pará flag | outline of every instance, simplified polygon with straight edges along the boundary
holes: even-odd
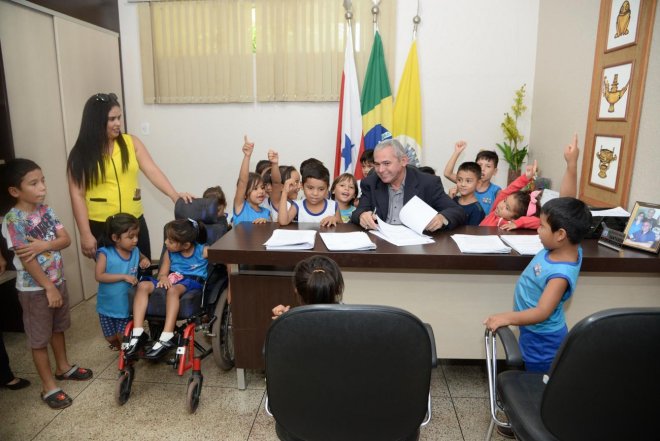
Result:
[[[379,32],[376,31],[366,73],[361,98],[361,105],[364,139],[364,149],[372,149],[382,140],[391,138],[392,122],[392,95],[386,67],[382,42]],[[359,175],[356,169],[356,178]],[[361,169],[359,174],[361,178]]]
[[[337,137],[334,176],[347,172],[354,174],[356,170],[362,170],[359,166],[359,154],[363,147],[363,140],[360,98],[353,49],[353,43],[350,25],[347,25],[347,31],[344,64],[340,92],[339,115]]]
[[[399,140],[405,148],[411,165],[419,166],[421,158],[421,149],[422,145],[421,138],[422,134],[421,127],[421,97],[416,40],[414,40],[410,49],[400,82],[394,107],[393,130],[393,136]]]

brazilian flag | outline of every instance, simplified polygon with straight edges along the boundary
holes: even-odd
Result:
[[[376,31],[363,86],[361,98],[361,110],[363,123],[364,143],[364,150],[372,149],[381,141],[392,137],[393,105],[392,95],[386,67],[382,42],[379,32]]]

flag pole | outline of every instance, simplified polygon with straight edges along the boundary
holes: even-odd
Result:
[[[413,40],[415,40],[416,39],[417,31],[418,26],[421,21],[421,17],[419,15],[419,0],[417,2],[417,12],[415,16],[413,18]]]
[[[374,35],[379,31],[378,26],[378,17],[379,11],[380,13],[379,6],[382,0],[372,0],[373,7],[372,5],[371,12],[373,17],[373,21]]]

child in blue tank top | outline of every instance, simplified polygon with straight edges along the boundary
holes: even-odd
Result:
[[[140,253],[137,247],[139,232],[139,220],[131,214],[121,213],[109,217],[106,221],[106,230],[103,239],[105,245],[98,249],[96,256],[95,278],[99,283],[96,309],[98,313],[103,334],[112,350],[119,350],[124,330],[129,321],[130,315],[128,293],[129,288],[137,284],[138,267],[145,268],[150,265],[150,260]]]
[[[538,232],[544,249],[535,256],[523,272],[516,285],[514,297],[514,311],[496,314],[489,317],[484,321],[485,326],[493,331],[502,326],[516,325],[520,327],[520,336],[519,343],[526,370],[538,372],[548,372],[555,355],[568,331],[562,306],[574,293],[582,261],[582,249],[579,244],[588,231],[591,223],[591,214],[583,202],[571,197],[563,197],[549,201],[542,207]]]
[[[133,304],[134,326],[128,347],[125,354],[130,357],[136,354],[148,339],[143,327],[149,296],[154,292],[155,288],[165,288],[167,297],[165,322],[159,339],[144,357],[151,359],[158,359],[166,352],[176,346],[174,339],[174,330],[179,309],[179,299],[187,290],[202,289],[207,276],[207,246],[202,244],[206,239],[206,230],[204,225],[191,219],[170,221],[165,227],[165,243],[166,251],[162,255],[157,280],[151,277],[145,278],[139,283]]]
[[[262,206],[262,204],[266,198],[265,184],[261,175],[249,171],[249,164],[251,155],[254,149],[254,143],[249,141],[245,135],[242,149],[244,156],[239,174],[233,206],[233,213],[232,224],[235,226],[242,222],[259,223],[264,223],[269,222],[271,218],[269,209]]]

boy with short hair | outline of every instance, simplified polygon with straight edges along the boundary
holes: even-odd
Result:
[[[456,174],[456,194],[453,198],[464,210],[466,217],[466,225],[471,225],[478,226],[485,217],[485,213],[475,194],[476,189],[482,172],[481,167],[475,162],[464,162],[459,167]]]
[[[546,202],[541,209],[540,222],[538,233],[544,249],[535,256],[523,272],[516,285],[514,295],[514,311],[490,315],[483,323],[491,332],[502,326],[516,325],[520,327],[520,336],[519,343],[526,370],[540,372],[548,372],[558,349],[568,332],[563,309],[563,305],[574,293],[582,262],[582,250],[580,243],[589,230],[591,223],[591,215],[587,206],[580,200],[570,197],[560,197]]]
[[[71,242],[68,234],[51,208],[44,204],[46,193],[45,179],[39,166],[29,159],[14,159],[3,166],[2,172],[5,188],[16,201],[14,207],[5,215],[2,225],[2,234],[5,238],[8,246],[16,254],[13,261],[17,271],[16,287],[23,312],[23,322],[35,365],[42,382],[41,399],[52,408],[61,409],[72,405],[72,398],[55,385],[55,380],[87,380],[93,377],[92,371],[70,364],[67,358],[64,332],[70,325],[69,299],[63,274],[62,256],[59,251],[69,246]],[[56,362],[55,379],[52,372],[47,348],[50,341]]]
[[[497,153],[489,150],[480,150],[477,155],[475,161],[481,168],[481,176],[474,193],[485,213],[490,213],[492,205],[501,189],[498,185],[492,183],[491,180],[496,174],[499,160]],[[455,143],[455,149],[447,163],[444,172],[444,176],[452,182],[456,184],[456,175],[453,171],[459,156],[466,148],[468,144],[464,141],[460,140]]]
[[[371,149],[368,150],[364,150],[360,158],[361,167],[362,167],[363,176],[366,178],[374,167],[374,151]]]

